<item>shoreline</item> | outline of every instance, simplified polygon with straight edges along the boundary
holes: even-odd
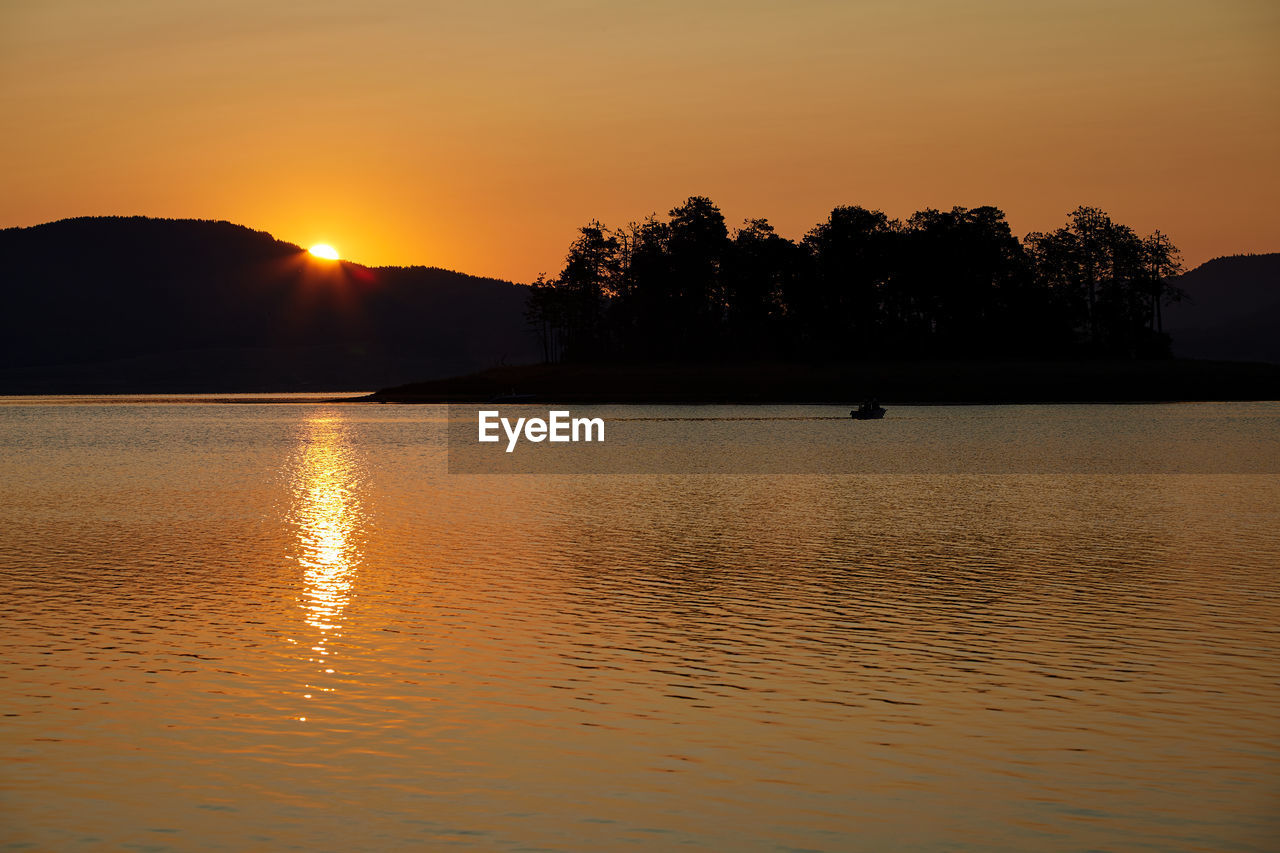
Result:
[[[855,362],[814,365],[795,363],[692,364],[526,365],[499,368],[372,391],[134,391],[113,393],[21,394],[0,395],[0,404],[36,403],[67,404],[95,402],[153,404],[337,404],[341,403],[597,405],[810,405],[852,407],[871,397],[888,406],[957,406],[1091,404],[1157,404],[1280,400],[1280,365],[1257,362],[1229,362],[1172,359],[1156,361],[992,362]]]
[[[492,368],[482,372],[383,389],[364,396],[331,400],[335,402],[420,404],[435,403],[730,405],[853,405],[873,397],[885,405],[994,405],[1158,403],[1280,400],[1280,365],[1250,362],[1220,362],[1170,359],[1153,361],[989,362],[856,362],[815,365],[770,362],[735,364],[556,364]]]

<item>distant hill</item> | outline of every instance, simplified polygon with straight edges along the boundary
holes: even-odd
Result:
[[[527,287],[434,268],[371,268],[348,262],[325,262],[266,233],[225,222],[97,216],[0,231],[0,393],[58,393],[325,390],[370,388],[536,359],[538,354],[524,318]]]
[[[1164,316],[1164,328],[1171,334],[1174,354],[1179,357],[1280,363],[1280,253],[1231,256],[1214,259],[1179,277],[1173,282],[1187,293],[1184,302],[1167,307]]]

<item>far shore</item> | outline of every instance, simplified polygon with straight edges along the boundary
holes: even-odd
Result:
[[[472,374],[399,386],[334,402],[409,403],[473,403],[488,402],[578,404],[822,404],[851,405],[873,398],[885,405],[926,405],[1234,401],[1280,399],[1280,364],[1167,359],[1161,360],[1020,362],[1008,361],[937,361],[816,363],[598,364],[550,364],[498,367]]]

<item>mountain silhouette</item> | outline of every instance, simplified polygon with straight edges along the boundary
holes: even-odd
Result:
[[[328,390],[368,388],[537,359],[525,316],[528,287],[429,267],[367,267],[346,261],[325,261],[271,235],[227,222],[136,217],[92,217],[0,230],[0,288],[6,307],[0,314],[0,393],[51,393]]]
[[[1185,293],[1185,299],[1166,308],[1165,328],[1172,336],[1174,354],[1179,357],[1280,363],[1280,253],[1218,257],[1174,279],[1173,283]]]
[[[92,217],[0,230],[0,393],[319,391],[378,388],[542,360],[544,354],[527,322],[529,287],[428,267],[368,267],[345,261],[325,261],[271,235],[227,222],[136,217]],[[1217,258],[1173,280],[1187,298],[1166,308],[1164,322],[1177,357],[1280,362],[1280,254]]]

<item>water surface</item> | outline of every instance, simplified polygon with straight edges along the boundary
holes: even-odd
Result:
[[[373,849],[456,846],[478,849],[1062,849],[1274,850],[1280,834],[1279,478],[1272,472],[1014,474],[475,476],[446,474],[444,407],[23,400],[0,405],[0,689],[0,823],[9,846],[43,849]],[[1052,407],[1060,423],[1141,416],[1156,437],[1194,417],[1207,436],[1231,435],[1237,451],[1273,460],[1280,410],[1275,404],[1201,404],[1178,407]],[[756,446],[760,417],[817,417],[810,407],[715,410],[730,445]],[[997,409],[894,410],[915,435],[953,435],[957,418],[1000,417]],[[654,417],[687,418],[683,407],[660,407]]]

